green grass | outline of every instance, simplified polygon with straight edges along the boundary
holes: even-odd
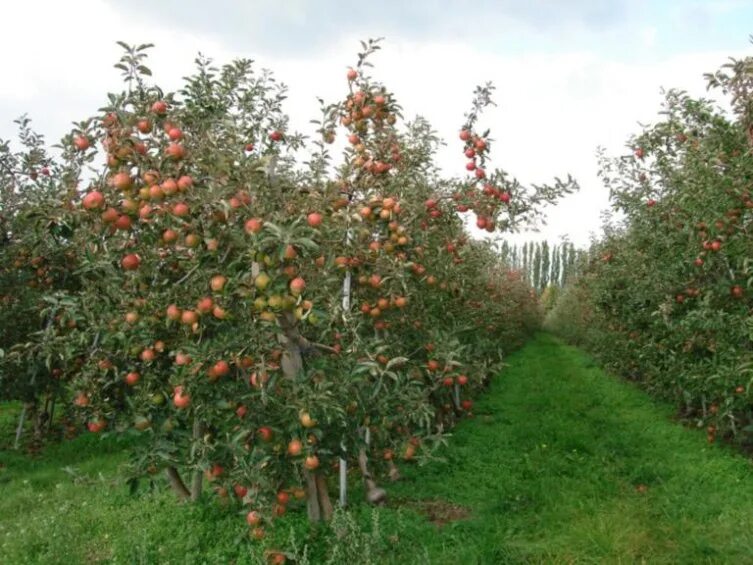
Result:
[[[707,444],[703,434],[672,422],[673,408],[655,403],[637,389],[602,373],[587,356],[547,335],[541,335],[509,359],[510,367],[493,382],[490,392],[476,402],[476,416],[458,425],[440,461],[425,467],[402,467],[404,480],[389,487],[392,503],[374,512],[360,504],[353,506],[351,532],[339,541],[327,529],[309,530],[302,513],[293,513],[278,522],[268,544],[289,547],[291,534],[299,548],[308,543],[311,563],[325,562],[325,554],[351,551],[337,562],[363,563],[369,550],[377,563],[711,563],[753,563],[753,476],[750,461],[726,448]],[[197,507],[178,505],[164,489],[132,497],[116,480],[116,467],[126,459],[127,447],[88,436],[47,448],[43,458],[32,461],[23,456],[0,451],[0,549],[0,563],[252,563],[255,549],[242,541],[242,517],[211,503]],[[433,500],[449,511],[466,511],[467,517],[435,526],[418,508]],[[75,481],[61,468],[74,465],[81,476]]]

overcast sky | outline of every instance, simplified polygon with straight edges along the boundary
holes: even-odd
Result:
[[[222,63],[239,56],[255,59],[291,87],[287,108],[296,130],[310,132],[308,120],[316,116],[318,96],[334,101],[343,93],[345,68],[354,62],[360,39],[385,36],[384,49],[374,58],[375,76],[394,90],[409,117],[421,113],[449,143],[438,158],[447,174],[461,173],[465,161],[457,143],[457,133],[475,85],[490,80],[497,86],[497,108],[483,116],[482,124],[491,128],[495,143],[492,164],[527,182],[544,182],[556,175],[573,174],[583,189],[550,212],[547,225],[536,238],[558,239],[564,235],[582,245],[600,225],[600,211],[608,206],[607,194],[597,179],[596,148],[602,145],[612,154],[626,154],[625,140],[643,124],[657,119],[662,87],[679,87],[698,95],[706,94],[702,73],[714,70],[728,58],[751,53],[748,37],[753,19],[753,0],[476,0],[472,3],[411,0],[373,2],[282,0],[276,2],[256,0],[10,0],[2,3],[0,14],[0,48],[3,78],[0,82],[0,139],[14,136],[12,120],[26,111],[50,141],[58,141],[73,121],[91,115],[103,102],[106,91],[119,89],[119,72],[111,67],[120,55],[115,41],[156,43],[149,62],[160,85],[173,90],[190,70],[198,51]]]

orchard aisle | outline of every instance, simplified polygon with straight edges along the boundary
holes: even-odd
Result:
[[[658,405],[633,386],[605,375],[586,355],[543,333],[509,359],[510,367],[494,381],[490,393],[478,401],[475,420],[459,425],[445,453],[446,463],[412,470],[400,490],[407,496],[448,501],[465,507],[470,517],[441,526],[428,547],[431,563],[605,562],[690,563],[713,562],[753,563],[753,468],[747,460],[723,448],[707,445],[704,434],[672,422],[672,408]]]
[[[746,459],[723,447],[707,445],[704,434],[672,422],[672,408],[656,404],[637,388],[603,374],[586,355],[542,333],[509,359],[509,368],[492,382],[491,390],[476,402],[475,418],[462,422],[439,454],[445,460],[422,467],[401,465],[404,480],[388,486],[390,503],[374,513],[362,503],[360,486],[351,491],[354,533],[340,542],[330,532],[310,530],[303,511],[290,512],[271,528],[269,546],[288,549],[292,529],[298,545],[309,544],[309,563],[327,563],[334,543],[350,557],[331,562],[364,563],[396,563],[465,564],[568,563],[753,563],[753,466]],[[0,450],[0,563],[255,563],[239,536],[238,512],[210,502],[199,506],[177,504],[174,495],[163,488],[130,496],[115,471],[127,457],[128,445],[105,441],[89,434],[46,448],[44,460]],[[251,550],[262,553],[268,546],[252,543]],[[371,535],[374,523],[379,523],[379,534]]]

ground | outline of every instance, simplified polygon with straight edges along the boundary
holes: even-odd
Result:
[[[425,466],[402,466],[403,480],[389,487],[390,504],[374,511],[359,503],[335,525],[341,539],[326,529],[309,530],[301,513],[292,513],[278,521],[267,542],[273,547],[297,547],[299,557],[307,544],[309,563],[324,563],[328,553],[338,562],[411,563],[753,563],[753,475],[750,460],[727,447],[708,444],[702,431],[685,428],[673,420],[673,408],[655,402],[634,386],[603,373],[585,354],[543,333],[509,359],[509,367],[493,381],[489,392],[476,402],[475,415],[458,426],[437,461]],[[176,504],[169,492],[143,490],[133,497],[117,478],[117,468],[127,457],[127,446],[88,435],[45,449],[42,459],[0,450],[0,563],[253,563],[243,539],[242,514],[228,511],[212,503],[197,507]]]

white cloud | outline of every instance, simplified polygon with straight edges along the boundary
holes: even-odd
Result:
[[[456,136],[475,85],[491,79],[497,87],[496,100],[499,106],[483,116],[482,125],[491,127],[494,140],[493,163],[527,182],[545,183],[555,175],[573,174],[583,187],[580,193],[568,198],[549,214],[549,226],[538,236],[554,239],[566,233],[573,242],[586,244],[590,232],[599,229],[599,212],[608,205],[607,195],[596,177],[595,147],[602,144],[613,154],[627,151],[623,146],[628,135],[637,131],[637,123],[653,121],[660,104],[660,87],[680,87],[701,95],[704,91],[702,72],[715,69],[730,53],[692,53],[645,62],[616,61],[601,53],[583,51],[502,55],[486,52],[480,46],[461,43],[414,42],[392,36],[375,59],[375,76],[390,86],[404,106],[407,117],[419,113],[428,118],[448,144],[438,157],[447,174],[462,174],[464,162]],[[0,49],[4,54],[4,75],[14,79],[0,82],[0,138],[14,135],[11,120],[27,110],[41,131],[54,141],[66,131],[71,121],[90,115],[103,101],[105,92],[118,87],[118,74],[112,67],[120,52],[114,41],[157,43],[150,64],[160,85],[173,89],[190,70],[198,50],[222,63],[234,55],[255,58],[291,87],[287,109],[296,128],[307,131],[309,119],[317,115],[316,95],[333,101],[345,91],[344,69],[354,62],[360,37],[335,36],[327,52],[282,58],[272,53],[238,53],[228,44],[171,27],[168,22],[137,21],[100,0],[61,3],[34,1],[8,3],[0,24]],[[644,41],[653,41],[655,31],[646,31]]]

